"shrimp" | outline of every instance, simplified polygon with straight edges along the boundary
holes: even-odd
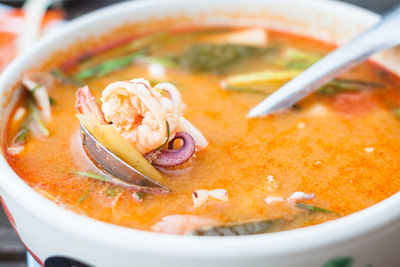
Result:
[[[193,215],[172,215],[163,217],[161,221],[157,222],[156,224],[152,226],[151,230],[155,232],[170,234],[176,234],[180,235],[187,234],[198,228],[208,227],[218,224],[215,220],[209,218]]]
[[[161,83],[154,87],[145,79],[139,78],[128,81],[123,81],[115,82],[109,85],[103,90],[101,99],[103,103],[101,108],[104,114],[106,121],[112,124],[120,133],[124,138],[143,154],[148,153],[160,147],[168,141],[172,140],[180,127],[183,109],[183,105],[180,93],[173,84],[165,83]],[[204,146],[204,141],[199,143]],[[206,139],[200,134],[204,140]]]
[[[104,118],[104,116],[95,98],[92,93],[88,87],[88,85],[77,90],[76,95],[76,107],[77,111],[81,114],[91,114],[95,116],[100,122],[105,124],[106,122]]]
[[[100,108],[89,88],[86,86],[79,89],[76,94],[77,99],[76,106],[78,112],[93,114],[100,122],[105,124],[109,123],[131,144],[142,154],[144,155],[161,147],[169,141],[174,140],[176,132],[184,131],[193,137],[195,147],[199,150],[204,149],[208,143],[205,137],[187,120],[182,115],[184,106],[181,95],[175,86],[169,83],[160,83],[153,88],[147,80],[139,78],[128,81],[118,81],[110,84],[103,90],[101,99],[102,103]]]

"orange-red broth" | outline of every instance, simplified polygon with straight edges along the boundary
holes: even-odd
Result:
[[[44,138],[29,138],[24,151],[14,156],[6,153],[8,162],[15,172],[33,188],[46,197],[71,210],[103,221],[134,228],[148,230],[165,216],[176,214],[194,214],[214,219],[220,223],[235,222],[294,216],[304,211],[287,201],[268,204],[263,200],[269,196],[286,198],[296,191],[315,194],[315,199],[304,202],[334,211],[338,214],[320,214],[300,220],[290,228],[320,223],[364,209],[396,193],[400,188],[400,159],[400,121],[392,110],[399,103],[398,78],[371,63],[365,63],[345,75],[347,77],[384,83],[387,88],[358,92],[327,95],[315,94],[299,103],[300,109],[292,109],[281,114],[257,119],[245,119],[250,108],[261,101],[266,95],[225,91],[220,86],[220,77],[214,74],[194,73],[178,69],[167,69],[168,80],[177,85],[187,106],[185,116],[202,131],[209,141],[209,146],[203,151],[196,153],[196,158],[191,161],[192,170],[188,173],[176,176],[163,175],[167,177],[165,185],[173,191],[167,196],[144,195],[144,202],[139,203],[132,198],[132,192],[111,184],[72,174],[71,170],[97,172],[81,153],[77,134],[79,123],[75,116],[75,86],[59,83],[49,90],[56,103],[52,108],[52,119],[47,125],[51,134]],[[139,77],[151,79],[144,65],[135,64],[100,78],[85,81],[97,97],[101,96],[101,90],[111,82]],[[270,42],[279,42],[283,45],[323,54],[334,47],[315,40],[279,32],[269,31]],[[218,189],[227,189],[229,197],[229,202],[210,200],[198,208],[193,205],[192,192],[197,189]],[[196,42],[195,38],[189,39],[160,50],[160,54],[180,50]],[[11,122],[6,130],[6,146],[10,143],[19,128]],[[268,181],[267,176],[273,176],[274,183]]]

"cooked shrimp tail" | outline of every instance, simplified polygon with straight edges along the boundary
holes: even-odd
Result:
[[[91,114],[95,116],[101,123],[106,123],[103,112],[101,110],[94,96],[87,85],[86,87],[79,88],[76,93],[76,108],[79,114]]]

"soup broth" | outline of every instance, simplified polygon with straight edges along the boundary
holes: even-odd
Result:
[[[366,208],[396,193],[400,188],[400,181],[396,178],[400,170],[400,108],[399,81],[395,76],[371,62],[364,63],[340,77],[285,112],[255,119],[246,118],[248,111],[268,95],[335,47],[317,40],[276,31],[255,29],[264,32],[266,39],[264,44],[249,44],[231,37],[248,29],[225,28],[221,29],[197,29],[145,35],[132,41],[148,39],[145,49],[136,49],[143,54],[112,70],[92,70],[106,61],[128,56],[125,43],[85,59],[73,59],[62,66],[53,66],[45,71],[54,73],[54,68],[61,68],[63,79],[58,75],[54,84],[47,90],[51,100],[51,118],[26,127],[22,151],[10,150],[22,128],[18,115],[22,106],[29,115],[30,93],[25,89],[11,116],[5,134],[4,148],[8,162],[18,175],[42,195],[70,210],[105,222],[138,229],[171,233],[220,234],[217,227],[234,227],[238,224],[253,222],[273,222],[260,232],[279,231],[316,224],[339,218]],[[128,80],[139,77],[149,80],[152,86],[160,82],[169,82],[177,87],[185,104],[184,115],[207,139],[208,147],[195,152],[195,156],[180,166],[161,170],[163,185],[171,191],[163,196],[146,193],[139,193],[113,183],[99,180],[98,176],[106,176],[89,161],[81,146],[75,107],[77,87],[87,84],[99,103],[102,92],[110,83]],[[217,226],[211,232],[202,226]],[[199,194],[207,195],[206,200],[199,200]],[[174,225],[180,229],[170,230]],[[43,128],[49,131],[43,135]]]

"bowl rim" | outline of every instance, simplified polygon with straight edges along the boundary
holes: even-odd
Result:
[[[264,256],[276,257],[284,255],[297,254],[353,239],[367,233],[371,236],[376,233],[376,229],[388,226],[400,218],[400,212],[397,208],[400,201],[400,192],[366,209],[338,219],[321,224],[292,230],[274,233],[248,236],[220,237],[205,237],[169,235],[137,230],[103,222],[75,213],[60,206],[47,199],[28,186],[12,169],[8,164],[3,154],[0,158],[0,190],[28,212],[39,218],[42,222],[50,224],[70,234],[80,236],[97,243],[129,251],[139,251],[145,253],[155,253],[159,255],[168,255],[183,256],[189,258],[236,258]],[[68,23],[60,32],[44,38],[10,64],[0,76],[0,93],[4,93],[9,84],[8,80],[21,69],[25,62],[43,48],[61,37],[79,30],[83,25],[87,25],[111,13],[116,14],[127,8],[131,9],[159,7],[167,3],[184,4],[191,1],[179,0],[158,0],[148,1],[125,2],[109,6],[87,14]],[[331,0],[308,0],[306,5],[315,5],[319,8],[339,8],[353,11],[355,15],[363,17],[370,21],[377,20],[379,15],[361,8],[342,2],[338,2]],[[253,3],[262,2],[258,0],[247,0]],[[98,235],[105,232],[114,234],[111,235]],[[296,0],[282,0],[289,3]],[[132,240],[142,240],[139,242],[132,242]]]

